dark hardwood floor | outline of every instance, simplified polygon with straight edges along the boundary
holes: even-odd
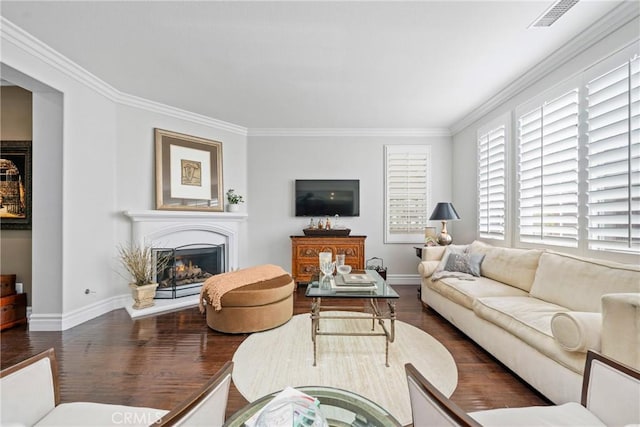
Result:
[[[226,335],[210,330],[196,307],[133,321],[124,309],[116,310],[63,332],[29,332],[25,325],[3,331],[0,335],[2,369],[51,347],[55,348],[59,363],[62,402],[89,401],[170,409],[201,385],[227,361],[231,359],[236,349],[248,335]],[[425,309],[417,297],[417,286],[395,286],[401,297],[397,304],[398,319],[422,329],[440,341],[452,354],[457,364],[459,380],[452,399],[465,410],[470,411],[493,408],[538,405],[549,405],[548,401],[532,389],[431,309]],[[227,411],[228,416],[248,403],[232,385]],[[296,314],[308,312],[310,301],[304,297],[305,286],[299,286],[295,296],[294,310]]]

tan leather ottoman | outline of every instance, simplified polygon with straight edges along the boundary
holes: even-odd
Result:
[[[248,333],[266,330],[279,326],[287,322],[293,316],[293,293],[296,285],[290,275],[285,275],[276,278],[246,285],[225,293],[220,300],[223,309],[216,311],[210,304],[206,304],[206,320],[209,327],[214,330],[227,333]]]

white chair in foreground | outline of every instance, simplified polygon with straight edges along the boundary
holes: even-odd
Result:
[[[183,402],[160,419],[154,426],[162,427],[175,426],[222,426],[224,423],[229,390],[231,382],[233,365],[233,361],[228,361],[201,389],[195,392]]]
[[[640,424],[640,372],[590,350],[587,355],[583,384],[581,404],[572,402],[556,406],[544,406],[497,409],[467,413],[440,392],[410,364],[405,365],[409,389],[414,427],[437,426],[530,426],[538,425],[557,426],[620,426]]]
[[[170,412],[162,409],[84,402],[60,403],[60,395],[58,381],[58,372],[54,348],[46,351],[25,360],[0,372],[0,426],[66,426],[137,426],[202,425],[200,417],[204,412],[208,425],[223,425],[233,362],[228,362],[206,385]]]

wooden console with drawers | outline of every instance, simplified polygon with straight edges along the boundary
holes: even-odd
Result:
[[[333,253],[334,259],[336,254],[345,254],[345,264],[349,265],[355,270],[361,270],[365,267],[364,244],[366,236],[290,236],[292,244],[292,274],[293,278],[296,283],[306,283],[310,282],[313,275],[319,272],[319,253],[325,251],[329,251]]]
[[[27,304],[27,295],[24,293],[16,293],[16,287],[15,285],[16,275],[0,275],[0,331],[18,325],[23,324],[27,322],[26,310]]]

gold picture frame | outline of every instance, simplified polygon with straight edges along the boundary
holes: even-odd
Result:
[[[156,209],[165,210],[223,211],[224,207],[222,173],[222,142],[155,128],[156,194]]]

